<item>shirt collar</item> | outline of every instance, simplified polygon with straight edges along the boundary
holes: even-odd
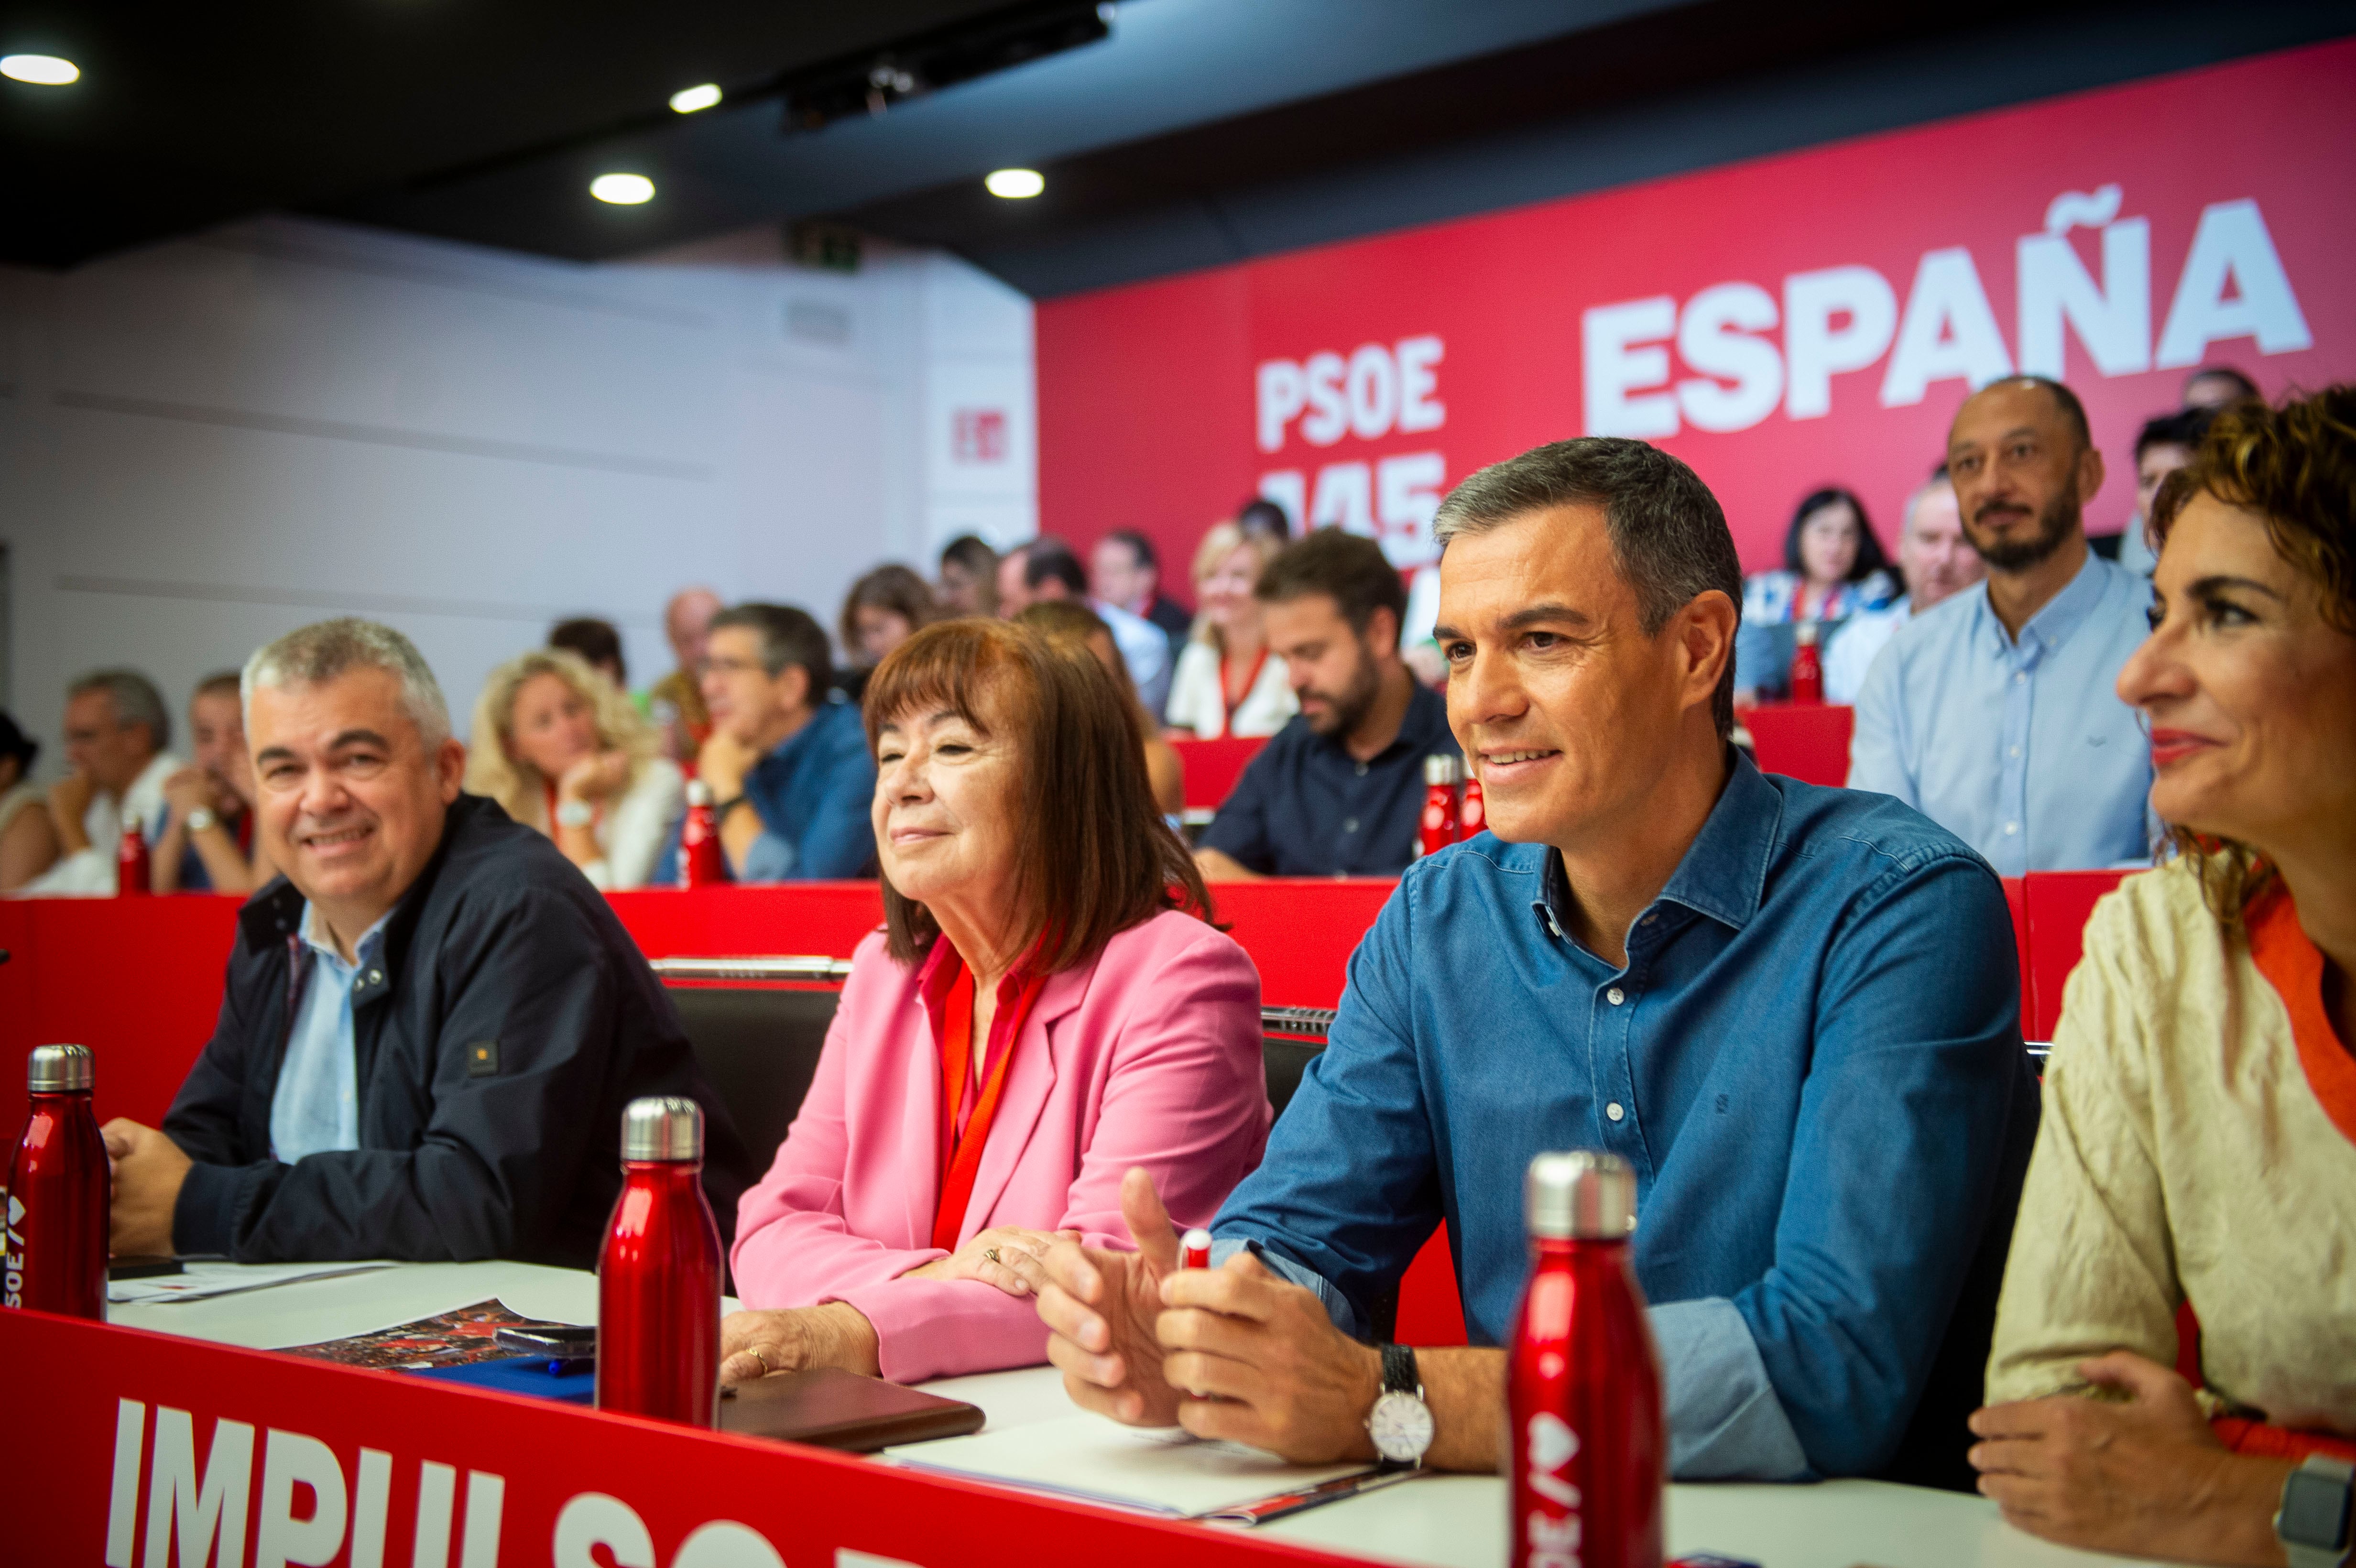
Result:
[[[1779,834],[1783,798],[1744,752],[1729,747],[1731,759],[1727,783],[1706,821],[1654,903],[1676,903],[1740,931],[1762,905],[1770,860]],[[1557,920],[1569,903],[1569,891],[1559,854],[1549,849],[1544,856],[1543,901],[1535,906],[1541,920]]]
[[[2059,649],[2090,616],[2102,599],[2108,584],[2107,563],[2090,549],[2080,571],[2066,586],[2025,623],[2017,640],[2008,637],[1989,602],[1985,580],[1975,591],[1980,595],[1975,610],[2001,654],[2040,658]]]
[[[315,905],[306,900],[303,904],[297,928],[305,944],[322,958],[340,969],[356,968],[374,962],[392,912],[389,911],[361,934],[354,944],[355,964],[346,965]]]

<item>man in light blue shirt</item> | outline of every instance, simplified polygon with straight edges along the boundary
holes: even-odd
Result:
[[[2082,509],[2104,480],[2079,400],[2061,384],[2022,376],[1992,384],[1966,400],[1950,430],[1949,464],[1968,538],[1990,568],[1987,581],[1907,622],[1876,660],[1858,701],[1848,786],[1895,795],[1973,846],[2004,876],[2145,860],[2150,852],[2148,745],[2135,714],[2114,689],[2120,668],[2147,634],[2148,582],[2091,553],[2083,530]]]

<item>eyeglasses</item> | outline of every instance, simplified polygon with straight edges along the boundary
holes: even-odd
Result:
[[[699,663],[699,674],[717,673],[726,675],[745,672],[765,672],[759,661],[707,656]]]

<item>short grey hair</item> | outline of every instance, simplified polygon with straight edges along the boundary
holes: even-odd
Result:
[[[1554,442],[1472,474],[1451,491],[1439,507],[1432,530],[1442,553],[1456,538],[1483,533],[1530,513],[1572,505],[1601,506],[1616,565],[1635,593],[1643,634],[1655,636],[1671,617],[1703,592],[1716,590],[1728,595],[1740,623],[1744,589],[1740,560],[1721,507],[1712,493],[1686,464],[1647,443],[1625,438],[1585,437]],[[1730,656],[1713,701],[1713,716],[1721,740],[1732,733],[1735,667]]]
[[[87,672],[69,683],[69,699],[95,691],[106,693],[111,700],[116,722],[120,725],[142,724],[148,727],[152,746],[160,752],[170,744],[171,726],[169,712],[157,688],[146,676],[130,668],[105,668]]]
[[[453,735],[446,702],[434,676],[412,643],[401,633],[381,624],[357,618],[341,618],[313,624],[285,635],[256,651],[244,667],[241,679],[241,699],[249,720],[252,699],[257,688],[321,684],[357,669],[380,669],[395,675],[401,681],[403,705],[430,751]]]

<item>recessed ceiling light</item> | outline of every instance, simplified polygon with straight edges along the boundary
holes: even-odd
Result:
[[[669,105],[676,113],[690,114],[708,109],[719,103],[723,97],[723,90],[717,84],[706,83],[683,90],[670,96]]]
[[[74,62],[57,57],[34,54],[14,54],[0,58],[0,74],[21,82],[38,85],[66,85],[75,82],[81,73]]]
[[[656,187],[651,180],[640,175],[626,173],[609,173],[596,177],[590,185],[590,193],[599,200],[616,205],[637,205],[650,200],[655,194]]]
[[[984,182],[986,189],[991,194],[1001,198],[1021,199],[1033,197],[1044,191],[1044,176],[1036,171],[1025,168],[1006,168],[995,171],[987,176]]]

